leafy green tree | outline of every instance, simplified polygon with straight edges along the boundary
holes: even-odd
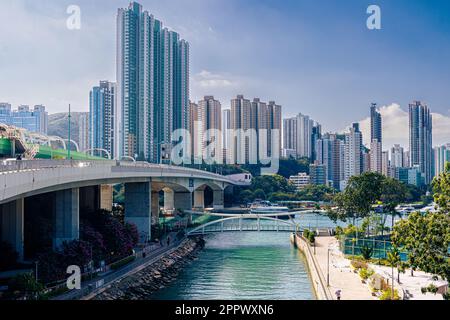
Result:
[[[297,197],[299,200],[312,201],[331,201],[336,193],[335,189],[331,187],[323,185],[308,185],[304,187],[304,188],[297,192]]]
[[[345,190],[334,197],[334,202],[336,209],[330,209],[329,216],[334,220],[338,220],[347,221],[348,218],[353,219],[353,224],[355,224],[357,218],[364,218],[370,215],[373,209],[372,207],[376,202],[380,200],[383,181],[386,180],[384,176],[375,172],[366,172],[359,176],[354,176],[349,179],[348,184]]]
[[[294,201],[298,200],[295,194],[290,193],[276,192],[275,193],[271,193],[269,197],[268,196],[268,200],[272,202],[283,201]]]
[[[450,211],[450,162],[447,162],[445,168],[445,172],[444,172],[434,179],[433,183],[434,199],[439,208],[444,212],[449,213]]]
[[[243,190],[240,195],[240,199],[241,203],[248,203],[253,201],[254,200],[254,196],[252,191],[248,189],[244,190]]]
[[[392,240],[395,246],[404,248],[408,253],[408,263],[412,272],[417,269],[440,276],[447,281],[450,277],[450,262],[448,256],[448,249],[450,242],[450,217],[445,213],[429,213],[422,214],[419,212],[414,212],[409,215],[407,219],[403,219],[395,224],[392,236]]]
[[[253,193],[253,197],[256,199],[260,199],[265,200],[266,198],[266,194],[263,189],[256,189]]]
[[[295,192],[295,186],[291,184],[288,180],[283,177],[279,175],[266,175],[264,176],[254,177],[252,181],[251,190],[263,189],[266,195],[276,192],[293,193]]]
[[[381,184],[381,188],[380,193],[381,191],[380,199],[383,205],[383,212],[388,215],[391,215],[392,221],[392,227],[393,229],[395,216],[399,214],[395,208],[400,204],[406,201],[407,190],[405,185],[397,180],[392,178],[385,177]]]
[[[295,159],[280,159],[280,164],[278,174],[282,176],[287,179],[291,176],[296,175],[301,172],[301,173],[305,173],[309,174],[309,159],[307,158],[302,158],[297,160]]]
[[[8,284],[10,292],[18,292],[27,299],[37,300],[40,299],[43,295],[45,287],[41,283],[37,281],[32,273],[26,273],[18,275],[10,280]]]

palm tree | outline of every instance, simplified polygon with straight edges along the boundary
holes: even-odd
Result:
[[[387,260],[392,269],[392,297],[394,297],[394,267],[398,267],[398,266],[401,261],[400,257],[400,253],[397,247],[393,246],[391,250],[387,253]],[[398,281],[399,279],[399,273],[400,271],[398,269]]]
[[[364,260],[369,261],[371,259],[373,252],[373,247],[369,247],[368,245],[364,245],[361,249],[361,255],[363,256]]]

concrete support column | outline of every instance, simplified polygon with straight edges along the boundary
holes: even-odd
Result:
[[[105,210],[110,212],[112,211],[113,197],[113,186],[111,185],[101,185],[100,188],[100,209]]]
[[[159,213],[160,209],[159,200],[159,193],[157,192],[152,192],[151,199],[151,211],[152,221],[152,225],[156,225],[159,224]]]
[[[213,191],[213,208],[216,209],[224,209],[224,192],[223,190]]]
[[[134,224],[138,229],[140,237],[140,242],[144,243],[151,239],[151,182],[145,182],[141,183],[125,183],[125,221]]]
[[[79,188],[74,188],[55,192],[55,201],[54,228],[53,245],[54,249],[60,248],[63,243],[79,239]]]
[[[4,204],[0,206],[0,222],[1,228],[0,233],[2,241],[9,243],[18,254],[19,261],[23,261],[24,251],[24,200],[22,197],[21,199]]]
[[[202,211],[205,207],[204,192],[203,190],[196,190],[198,191],[194,191],[194,208],[197,209],[202,209]]]
[[[174,195],[174,205],[175,209],[180,210],[191,210],[192,208],[192,193],[190,192],[176,192]]]
[[[99,210],[100,208],[100,186],[89,186],[87,187],[83,187],[79,189],[79,196],[80,202],[79,206],[81,211],[90,213],[91,212],[95,212]]]
[[[164,210],[171,211],[173,211],[175,208],[174,195],[174,191],[170,189],[166,189],[165,191],[164,189]]]

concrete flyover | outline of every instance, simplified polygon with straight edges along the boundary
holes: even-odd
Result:
[[[237,182],[224,176],[204,171],[176,166],[151,164],[142,162],[46,160],[8,162],[0,166],[0,240],[9,242],[23,259],[24,237],[24,199],[45,194],[51,194],[53,215],[53,247],[58,247],[65,241],[78,239],[79,233],[79,214],[81,206],[87,206],[95,210],[112,204],[112,195],[105,186],[121,183],[125,184],[125,220],[136,224],[143,243],[151,237],[152,213],[154,223],[159,215],[159,192],[164,191],[164,209],[174,209],[190,210],[194,208],[205,208],[204,191],[208,186],[213,192],[213,207],[221,209],[224,204],[224,190],[230,186],[249,184],[245,182]]]

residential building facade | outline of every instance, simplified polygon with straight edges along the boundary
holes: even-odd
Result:
[[[426,184],[430,184],[432,177],[432,116],[430,110],[426,105],[419,101],[415,101],[409,105],[409,141],[410,161],[412,167],[418,166]]]
[[[172,138],[172,132],[177,129],[188,129],[190,124],[189,99],[189,43],[181,39],[178,33],[164,28],[162,23],[142,8],[140,4],[133,2],[126,8],[119,9],[117,17],[117,98],[120,112],[117,116],[120,135],[118,152],[120,156],[127,156],[158,163],[169,157],[173,143]]]

